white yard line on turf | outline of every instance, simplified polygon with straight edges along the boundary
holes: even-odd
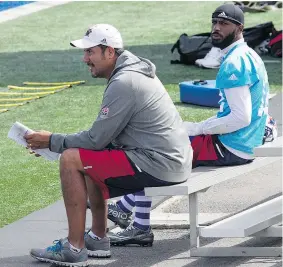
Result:
[[[0,23],[4,22],[18,18],[22,16],[28,15],[35,12],[49,8],[67,3],[71,1],[39,1],[37,2],[36,2],[24,5],[6,10],[0,12]]]

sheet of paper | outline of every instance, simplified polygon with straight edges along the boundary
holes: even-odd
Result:
[[[30,133],[35,132],[22,124],[18,122],[15,122],[12,126],[10,130],[9,129],[8,138],[9,138],[13,140],[19,144],[25,147],[27,147],[27,143],[24,137],[27,133]],[[48,149],[37,149],[33,151],[46,159],[51,161],[54,160],[58,160],[60,156],[60,154],[53,152],[52,152]]]

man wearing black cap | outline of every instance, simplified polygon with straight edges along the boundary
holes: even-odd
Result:
[[[194,151],[194,162],[195,166],[206,165],[213,165],[217,166],[230,165],[237,165],[251,162],[254,158],[253,149],[262,144],[267,116],[268,110],[268,100],[269,88],[268,79],[264,64],[261,59],[255,51],[248,47],[243,38],[244,20],[244,15],[242,10],[238,6],[231,4],[224,4],[217,8],[212,15],[212,27],[211,36],[213,45],[221,49],[224,56],[218,73],[216,79],[216,87],[219,88],[221,98],[219,103],[220,109],[217,115],[204,121],[197,123],[185,122],[189,133]]]
[[[218,20],[220,25],[226,25],[226,27],[221,27],[221,34],[218,29],[213,31],[212,40],[213,47],[205,57],[206,58],[196,60],[195,64],[202,67],[207,68],[218,68],[221,63],[222,55],[221,49],[226,47],[233,43],[238,38],[244,38],[241,34],[243,30],[244,18],[244,14],[239,7],[231,4],[226,4],[221,6],[216,9],[212,16],[212,22],[214,25]]]
[[[226,4],[217,8],[212,15],[212,25],[213,23],[212,32],[212,44],[216,47],[223,49],[227,47],[233,43],[243,38],[244,19],[244,15],[242,11],[238,6],[231,4]]]

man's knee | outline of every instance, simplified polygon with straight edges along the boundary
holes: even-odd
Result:
[[[71,148],[66,150],[61,154],[60,160],[60,164],[62,167],[62,165],[66,166],[67,165],[73,167],[75,167],[79,169],[83,169],[83,166],[80,157],[79,149],[75,148]]]

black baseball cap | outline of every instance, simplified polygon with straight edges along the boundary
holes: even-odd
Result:
[[[244,14],[242,10],[241,10],[239,6],[232,4],[225,4],[223,5],[222,5],[217,8],[212,15],[212,18],[221,18],[230,21],[235,24],[238,25],[244,25]]]

